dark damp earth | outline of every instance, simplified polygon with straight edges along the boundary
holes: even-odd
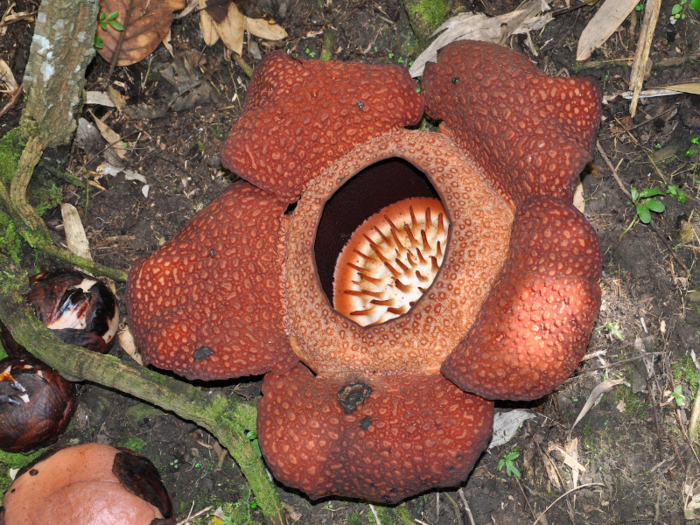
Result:
[[[661,235],[639,222],[627,230],[635,213],[599,152],[582,177],[586,216],[600,236],[604,255],[603,304],[584,363],[555,393],[533,403],[497,405],[497,412],[524,408],[533,415],[508,443],[485,452],[463,486],[425,493],[402,504],[416,523],[439,525],[469,522],[461,497],[467,498],[476,524],[529,524],[562,494],[576,485],[602,483],[578,490],[554,505],[538,523],[561,524],[685,523],[684,513],[700,490],[700,464],[689,443],[687,428],[700,374],[692,363],[691,351],[700,352],[700,288],[696,260],[699,251],[697,201],[699,188],[700,95],[681,95],[644,99],[635,118],[629,118],[629,102],[619,96],[606,101],[598,140],[626,187],[660,189],[665,212],[650,214]],[[136,141],[127,166],[145,177],[150,190],[146,198],[141,181],[95,174],[105,154],[70,146],[47,150],[34,178],[32,192],[51,182],[60,190],[61,199],[78,207],[95,260],[123,270],[162,244],[233,181],[220,162],[221,148],[245,98],[248,78],[234,62],[226,62],[221,42],[208,49],[203,42],[196,14],[175,21],[171,32],[175,59],[161,45],[150,59],[115,71],[109,82],[126,97],[127,105],[160,104],[171,99],[178,87],[166,79],[168,66],[184,72],[184,57],[200,65],[186,73],[212,88],[203,100],[182,102],[183,109],[158,119],[130,118],[99,106],[89,106],[95,116],[106,119],[116,132]],[[81,386],[75,418],[58,444],[97,442],[130,448],[152,459],[173,499],[178,520],[208,506],[224,508],[235,524],[263,523],[263,517],[239,469],[208,434],[191,423],[113,391],[88,384]],[[319,58],[325,30],[338,29],[332,59],[408,65],[420,49],[398,0],[294,0],[281,22],[290,37],[276,45],[304,58]],[[599,81],[607,98],[628,90],[629,68],[611,60],[632,57],[642,13],[636,12],[583,67],[575,62],[576,42],[597,8],[583,7],[555,17],[541,32],[531,35],[538,55],[534,57],[523,36],[511,38],[507,44],[531,58],[547,75],[590,75]],[[692,56],[700,40],[700,14],[680,2],[664,2],[651,49],[653,67],[644,88],[698,80],[700,71]],[[315,502],[292,490],[277,486],[291,522],[310,524],[376,523],[373,510],[364,502],[329,499]],[[0,41],[0,56],[21,80],[31,44],[32,23],[23,21],[11,24]],[[495,16],[513,10],[519,2],[511,0],[455,0],[448,5],[452,15],[469,9]],[[260,396],[260,377],[198,386],[249,400]],[[609,392],[570,430],[594,387],[606,379],[626,380]],[[98,57],[89,70],[87,89],[101,90],[110,66]],[[101,186],[74,186],[55,176],[57,169],[88,175]],[[59,245],[63,240],[60,209],[52,208],[43,216]],[[373,506],[382,524],[411,523],[395,509]],[[19,123],[22,101],[0,120],[0,138]],[[22,263],[30,273],[53,262],[35,256],[24,246]],[[254,37],[244,48],[244,59],[255,64],[254,44],[265,53],[270,51]],[[629,360],[644,351],[656,354],[647,363],[654,371],[651,390],[644,359]],[[16,0],[16,11],[35,11],[39,2]],[[6,489],[8,469],[0,463],[0,488]],[[676,3],[687,16],[670,23]],[[671,250],[691,270],[688,276],[671,255]],[[117,343],[111,354],[129,359]],[[553,0],[553,9],[566,7],[566,0]],[[123,302],[124,286],[117,286],[118,298]],[[363,392],[348,393],[348,404]],[[507,475],[512,465],[522,476]],[[201,525],[211,523],[209,515],[198,520]],[[10,99],[2,93],[0,108]]]

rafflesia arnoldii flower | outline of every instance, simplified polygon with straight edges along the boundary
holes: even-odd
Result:
[[[591,158],[600,116],[601,89],[591,79],[546,77],[525,57],[501,47],[478,42],[458,42],[441,50],[437,63],[427,64],[421,94],[401,67],[297,60],[279,51],[268,55],[255,70],[241,117],[230,133],[222,156],[224,164],[247,181],[234,184],[198,214],[169,242],[131,269],[127,294],[129,321],[146,362],[191,378],[210,380],[266,373],[258,413],[258,436],[265,459],[276,479],[317,499],[330,494],[392,503],[433,487],[451,486],[464,481],[492,434],[493,400],[532,400],[549,393],[574,371],[584,353],[600,303],[601,252],[596,233],[572,203],[573,181]],[[419,122],[424,112],[442,122],[439,133],[404,129]]]

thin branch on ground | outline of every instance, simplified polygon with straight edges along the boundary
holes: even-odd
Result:
[[[601,483],[591,483],[587,484],[581,485],[569,490],[561,495],[544,510],[537,518],[532,525],[536,525],[554,505],[558,502],[563,498],[567,496],[571,493],[586,487],[596,486],[600,486],[605,487],[605,485]]]
[[[463,525],[463,521],[462,519],[461,512],[458,505],[454,500],[449,494],[449,493],[446,492],[444,493],[448,500],[451,504],[454,510],[456,519],[457,525]]]
[[[459,488],[458,493],[465,507],[465,509],[471,525],[475,525],[475,522],[469,505],[463,490],[463,488]],[[533,516],[534,518],[534,513]]]
[[[659,15],[662,0],[649,0],[647,4],[640,32],[639,40],[630,78],[630,88],[633,92],[633,97],[630,104],[630,113],[633,118],[635,116],[640,93],[642,89],[649,59],[649,55]]]

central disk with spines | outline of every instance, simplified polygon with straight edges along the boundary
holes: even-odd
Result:
[[[335,310],[364,327],[379,324],[407,313],[432,283],[442,263],[449,230],[449,222],[442,204],[438,199],[426,198],[414,198],[400,201],[384,208],[366,220],[353,234],[339,256],[335,267],[333,300]]]

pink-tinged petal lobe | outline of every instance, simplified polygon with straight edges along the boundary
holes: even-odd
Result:
[[[398,66],[296,59],[279,50],[270,54],[258,64],[253,75],[241,118],[231,131],[223,150],[222,163],[230,170],[258,187],[275,194],[284,202],[295,202],[310,180],[317,176],[323,169],[359,144],[383,134],[418,122],[423,115],[424,103],[406,69]]]
[[[504,47],[484,42],[460,41],[449,45],[438,52],[438,63],[427,63],[422,85],[428,114],[443,121],[443,130],[482,167],[500,193],[516,207],[530,196],[546,194],[572,200],[573,182],[592,157],[601,114],[602,92],[597,83],[591,78],[555,78],[544,75],[525,56]]]
[[[597,281],[601,276],[602,258],[598,237],[586,219],[570,203],[551,196],[532,197],[517,209],[508,258],[472,328],[442,366],[442,373],[461,388],[489,399],[532,400],[548,394],[573,372],[585,353],[591,331],[601,303],[601,292]]]
[[[189,379],[217,380],[264,373],[270,370],[280,373],[290,369],[298,362],[284,333],[282,318],[281,265],[279,252],[280,224],[286,205],[270,194],[243,182],[233,185],[199,213],[174,237],[155,252],[131,268],[126,295],[130,327],[146,364],[173,371]]]
[[[274,477],[286,485],[302,490],[314,500],[329,495],[360,498],[383,503],[394,503],[430,488],[453,486],[465,480],[476,460],[487,445],[492,433],[493,406],[491,402],[464,392],[439,375],[400,374],[383,376],[350,375],[327,378],[315,377],[302,365],[283,375],[268,374],[263,381],[263,396],[258,409],[258,435],[261,448]]]

